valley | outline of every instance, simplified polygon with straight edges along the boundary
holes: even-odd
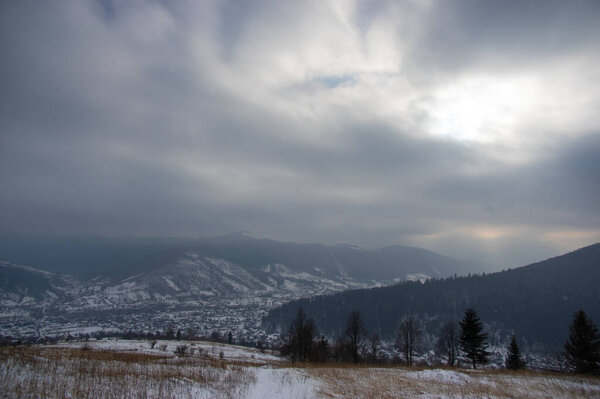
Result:
[[[277,336],[268,336],[261,327],[262,320],[269,310],[295,299],[332,293],[354,288],[362,288],[385,284],[381,282],[361,282],[351,279],[330,279],[306,273],[295,273],[282,265],[267,265],[265,282],[259,280],[236,265],[223,259],[200,259],[198,255],[190,254],[171,267],[131,276],[115,283],[105,277],[82,281],[31,268],[4,262],[0,263],[0,273],[27,275],[27,280],[20,276],[22,285],[10,282],[12,289],[0,293],[0,335],[15,337],[41,338],[51,336],[76,336],[100,332],[125,332],[130,331],[150,333],[172,329],[207,337],[216,332],[223,336],[231,330],[237,340],[255,343],[259,341],[274,343]],[[30,286],[23,286],[23,281],[39,281],[37,292]]]

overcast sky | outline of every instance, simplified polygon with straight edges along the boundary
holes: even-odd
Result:
[[[518,266],[600,241],[600,1],[278,1],[76,1],[0,1],[0,234],[73,234],[202,236],[243,230],[255,236],[298,242],[348,243],[371,247],[395,244],[419,246],[460,258],[493,262],[501,266]]]

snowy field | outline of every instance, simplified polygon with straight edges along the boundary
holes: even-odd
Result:
[[[412,369],[393,367],[312,366],[294,367],[274,354],[237,346],[204,342],[103,340],[22,347],[0,348],[0,398],[40,397],[51,398],[253,398],[471,398],[600,398],[600,378],[527,372],[519,373],[455,369]]]

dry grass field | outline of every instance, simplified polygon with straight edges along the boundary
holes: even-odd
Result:
[[[413,370],[400,368],[342,368],[331,367],[314,370],[314,374],[324,383],[320,391],[322,397],[343,398],[385,399],[390,398],[591,398],[600,398],[600,379],[572,376],[526,372],[511,372],[434,369]]]
[[[40,347],[19,347],[0,349],[0,383],[4,397],[25,398],[164,398],[219,397],[228,398],[241,397],[254,380],[253,373],[240,365],[232,364],[206,357],[191,356],[181,357],[166,355],[72,348]]]
[[[151,348],[147,341],[107,341],[95,343],[80,343],[59,345],[0,348],[0,397],[7,398],[264,398],[510,398],[600,398],[600,378],[548,373],[428,368],[377,367],[342,365],[290,365],[273,356],[255,350],[220,344],[204,343],[187,343],[194,350],[180,356],[174,354],[177,342],[164,342]]]

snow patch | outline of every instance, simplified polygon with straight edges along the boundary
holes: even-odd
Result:
[[[162,276],[163,280],[166,282],[169,287],[177,291],[180,291],[180,288],[175,285],[175,283],[174,283],[166,277],[164,276]]]
[[[316,392],[318,385],[316,380],[305,375],[299,369],[276,369],[264,367],[253,370],[257,381],[250,386],[246,398],[249,399],[279,398],[286,399],[296,399],[315,398],[319,397]]]
[[[417,379],[421,379],[451,384],[458,385],[466,385],[469,379],[469,376],[463,373],[455,371],[450,370],[438,369],[434,369],[430,370],[423,370],[410,373]]]
[[[422,283],[424,283],[432,278],[432,277],[426,274],[422,273],[417,273],[413,274],[407,274],[406,276],[406,280],[414,282],[418,281]]]

